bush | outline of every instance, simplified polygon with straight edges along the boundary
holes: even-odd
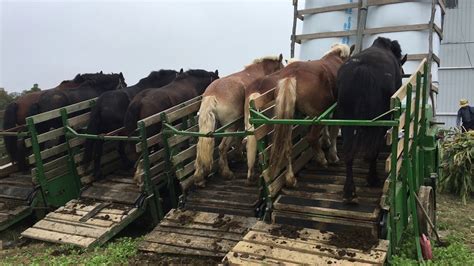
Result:
[[[473,165],[474,157],[474,131],[467,132],[463,133],[458,130],[448,130],[444,132],[444,138],[441,143],[442,163],[441,161],[442,173],[439,182],[439,187],[440,191],[446,191],[460,196],[464,204],[474,191],[474,169]]]

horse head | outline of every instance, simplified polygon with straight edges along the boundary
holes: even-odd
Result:
[[[200,69],[191,69],[179,75],[175,80],[179,80],[187,78],[193,78],[194,81],[195,79],[196,85],[197,90],[201,95],[210,83],[211,84],[214,80],[219,79],[218,70],[216,70],[213,72]]]
[[[391,51],[397,60],[398,64],[399,64],[401,73],[404,74],[403,68],[402,67],[407,60],[407,54],[405,54],[402,58],[402,52],[401,47],[398,41],[397,40],[393,40],[393,41],[387,38],[383,37],[379,37],[373,42],[372,46],[374,46],[385,49]]]
[[[120,73],[104,74],[96,74],[96,76],[92,79],[85,81],[87,82],[89,86],[95,87],[99,89],[104,91],[113,90],[119,89],[127,87],[127,85],[123,75],[121,71]]]
[[[148,88],[155,87],[160,87],[164,85],[169,83],[175,79],[178,73],[177,71],[173,70],[162,69],[158,71],[152,71],[147,77],[140,80],[138,84]]]
[[[334,55],[339,57],[344,61],[350,57],[351,53],[352,52],[350,47],[349,46],[345,44],[336,43],[332,45],[330,50],[323,55],[323,58],[327,56]]]
[[[281,53],[279,56],[270,56],[264,57],[257,59],[255,59],[251,65],[261,65],[266,76],[267,75],[273,73],[283,68],[284,67],[283,62],[283,57]]]

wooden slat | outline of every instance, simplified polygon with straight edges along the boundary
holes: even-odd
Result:
[[[44,160],[55,155],[62,153],[67,151],[67,147],[66,143],[63,143],[48,149],[41,151],[41,159]],[[86,139],[77,138],[70,140],[70,148],[75,147],[80,145],[84,143]],[[35,163],[35,158],[34,154],[33,154],[28,157],[30,163],[33,164]]]
[[[82,114],[68,119],[69,126],[70,126],[76,129],[85,127],[89,121],[90,116],[90,112],[89,112]]]
[[[413,73],[407,82],[400,87],[391,97],[392,101],[397,98],[401,101],[406,97],[407,91],[407,84],[411,83],[409,84],[415,85],[416,83],[416,73],[419,72],[422,74],[424,73],[424,63],[427,61],[426,58],[422,60],[422,61],[417,68]]]
[[[347,9],[358,8],[359,4],[357,3],[348,3],[350,4],[345,4],[329,6],[316,8],[312,8],[300,10],[298,10],[298,14],[301,15],[305,15],[322,13],[329,12],[338,11],[342,11]]]
[[[181,135],[174,135],[168,139],[169,146],[172,147],[193,137],[189,136]],[[187,129],[186,131],[191,132],[198,132],[199,128],[199,126],[200,125],[196,124]]]
[[[147,138],[147,143],[148,147],[151,147],[158,144],[161,145],[162,145],[163,141],[162,134],[161,132],[157,134]],[[140,142],[139,141],[136,145],[136,151],[137,153],[141,153],[142,151],[142,143]]]
[[[167,117],[168,123],[171,123],[190,114],[197,112],[199,110],[201,103],[201,101],[197,101],[179,109],[175,111],[168,113],[167,112]]]
[[[185,177],[192,173],[194,170],[195,169],[194,166],[195,161],[193,160],[187,164],[182,168],[176,171],[176,178],[177,176],[178,180],[182,180]]]
[[[140,197],[140,193],[136,192],[127,191],[123,191],[111,189],[107,189],[94,187],[89,187],[81,193],[81,197],[86,198],[94,199],[104,201],[110,201],[119,203],[130,204],[135,204],[136,200]]]
[[[115,224],[116,223],[110,220],[98,219],[92,218],[85,222],[79,222],[79,221],[82,217],[81,215],[71,214],[66,214],[60,213],[52,212],[47,215],[45,219],[54,222],[63,222],[76,223],[79,225],[87,224],[95,226],[99,226],[108,228]]]
[[[344,37],[351,36],[356,34],[356,30],[351,30],[349,31],[343,31],[323,32],[319,33],[303,34],[295,35],[295,39],[297,43],[300,43],[305,40],[319,39],[323,38],[327,38]]]
[[[87,247],[96,241],[95,238],[79,236],[62,233],[49,231],[47,230],[36,228],[29,228],[21,234],[23,236],[44,241],[57,243],[62,244],[64,243],[69,244],[77,245],[83,247]]]
[[[177,154],[173,156],[172,155],[171,162],[174,164],[172,165],[177,165],[182,162],[194,156],[196,156],[196,145],[192,145],[192,146]]]
[[[150,155],[149,156],[149,161],[150,163],[154,163],[160,161],[160,160],[164,160],[166,153],[164,148],[163,148],[156,152],[154,152]]]
[[[98,98],[93,98],[88,100],[64,107],[46,112],[36,115],[32,116],[33,121],[35,124],[49,120],[60,117],[60,109],[65,108],[67,113],[71,113],[82,110],[90,108],[92,102],[96,100]]]
[[[179,104],[164,111],[163,113],[167,113],[167,114],[179,109],[185,107],[198,101],[200,102],[202,98],[202,96],[198,96],[183,103]],[[161,113],[160,113],[153,115],[138,121],[138,123],[143,122],[146,127],[161,122]]]
[[[38,144],[39,143],[43,143],[47,141],[55,139],[59,137],[64,136],[64,128],[60,127],[62,128],[53,129],[45,133],[37,135]],[[25,140],[25,143],[26,147],[31,147],[32,145],[31,138],[29,138]]]
[[[275,99],[275,90],[274,88],[270,90],[261,95],[253,100],[256,108],[259,110],[266,106],[267,104]]]
[[[39,229],[46,230],[52,232],[62,233],[70,235],[97,238],[106,233],[109,230],[99,227],[95,227],[88,225],[81,225],[75,224],[73,225],[65,223],[55,222],[47,220],[39,220],[34,226],[35,229]]]

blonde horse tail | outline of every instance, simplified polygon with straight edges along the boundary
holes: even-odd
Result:
[[[269,170],[268,172],[269,178],[273,178],[276,173],[279,169],[291,150],[292,140],[292,125],[274,125],[274,132],[272,140],[272,146],[270,156]],[[293,117],[295,109],[296,95],[296,77],[291,77],[289,78],[285,78],[280,80],[277,85],[277,93],[275,105],[275,114],[277,119],[288,119]]]
[[[209,137],[200,137],[197,144],[197,155],[195,163],[195,183],[203,182],[204,177],[204,173],[209,173],[212,169],[213,160],[214,142],[214,138]],[[212,132],[215,128],[216,119],[215,115],[217,104],[217,98],[214,96],[205,96],[202,101],[199,112],[199,132],[204,133]]]

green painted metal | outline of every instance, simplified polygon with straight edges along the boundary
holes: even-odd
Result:
[[[239,118],[219,128],[214,131],[208,132],[208,133],[192,132],[185,130],[180,130],[175,127],[169,123],[167,122],[163,122],[163,126],[167,128],[162,131],[166,134],[169,135],[173,134],[178,135],[197,137],[209,137],[218,138],[230,136],[245,136],[249,135],[249,132],[245,131],[241,131],[225,132],[225,130],[242,120],[242,118]]]
[[[114,141],[133,141],[138,142],[141,140],[140,137],[126,136],[116,136],[96,135],[83,133],[79,133],[69,126],[65,126],[66,131],[66,135],[68,135],[85,139],[99,140],[103,140],[103,141],[107,140]]]

